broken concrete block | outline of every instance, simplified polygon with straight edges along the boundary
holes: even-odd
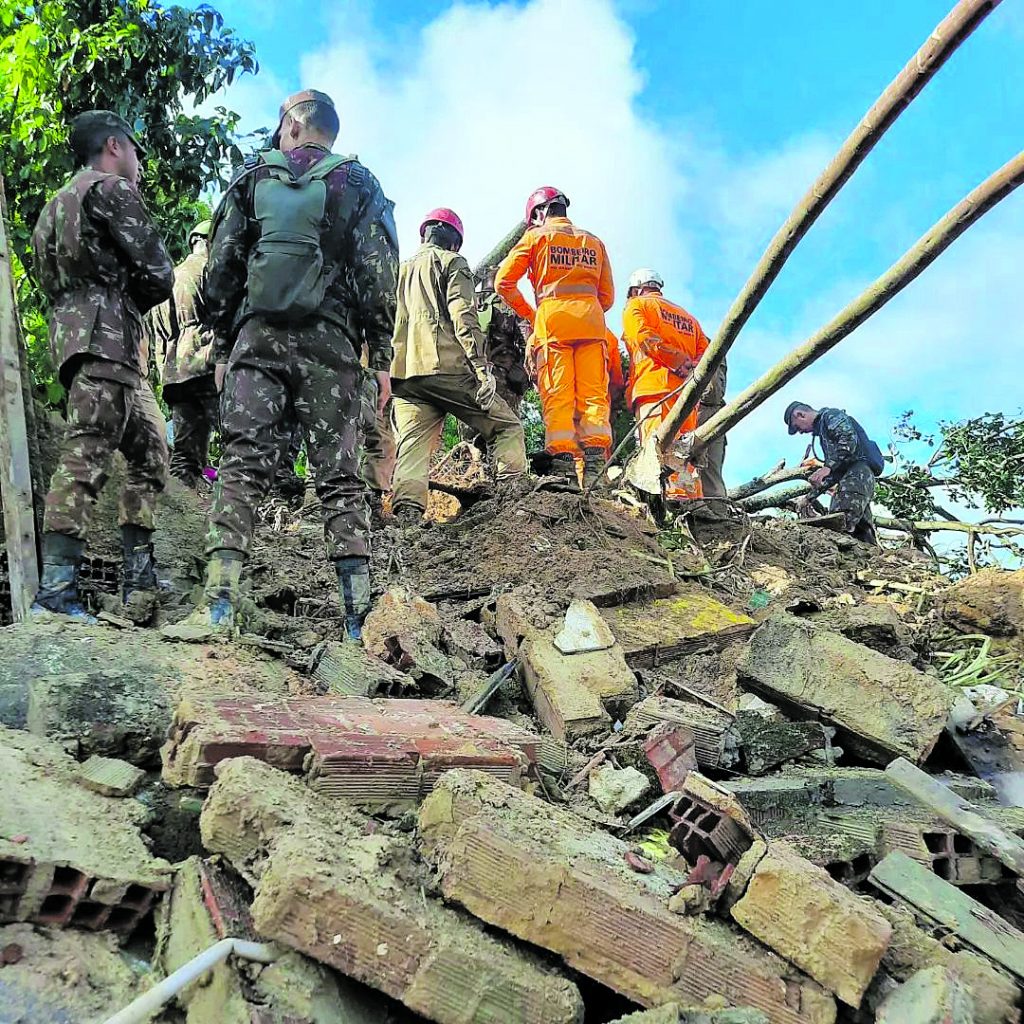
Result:
[[[760,1008],[777,1024],[834,1021],[835,1003],[818,985],[720,920],[675,915],[666,908],[671,893],[685,882],[684,874],[658,863],[647,875],[634,872],[627,863],[628,845],[606,833],[586,830],[576,815],[489,779],[480,772],[454,771],[444,776],[420,809],[420,831],[426,855],[439,871],[442,893],[488,923],[560,955],[568,965],[646,1007],[673,1001],[698,1006],[710,997],[723,997],[729,1005]]]
[[[204,842],[211,851],[223,853],[256,890],[251,912],[259,934],[299,951],[404,1003],[407,1007],[440,1024],[465,1024],[469,1019],[507,1021],[511,1024],[580,1024],[583,1010],[579,993],[569,981],[541,965],[535,957],[489,935],[470,917],[422,894],[430,882],[402,837],[372,831],[370,822],[342,802],[324,800],[295,779],[248,757],[223,763],[202,811],[201,826]]]
[[[643,744],[644,753],[649,763],[656,773],[663,792],[667,793],[680,791],[689,773],[697,768],[698,763],[696,755],[694,733],[686,727],[665,722],[653,729]]]
[[[631,767],[618,769],[607,763],[599,766],[590,773],[588,784],[589,795],[604,812],[612,814],[619,814],[640,800],[650,790],[650,782],[641,772]]]
[[[976,1024],[1015,1024],[1019,1019],[1017,1004],[1020,994],[1016,984],[1006,975],[997,970],[987,959],[969,950],[953,950],[917,926],[912,913],[903,906],[878,903],[876,907],[892,925],[893,931],[889,946],[883,958],[879,975],[866,996],[867,1002],[880,986],[879,982],[883,974],[899,981],[907,981],[919,971],[933,967],[951,971],[964,982],[973,997]],[[879,1004],[886,993],[880,993]],[[943,930],[940,937],[946,938]]]
[[[452,766],[480,766],[517,785],[536,760],[539,738],[504,720],[462,712],[456,705],[440,701],[387,699],[375,701],[359,697],[296,697],[261,700],[228,698],[182,701],[164,751],[164,781],[170,786],[210,786],[216,765],[230,757],[250,756],[292,773],[308,772],[311,785],[320,792],[372,804],[418,799],[431,788],[438,775]]]
[[[892,761],[886,770],[886,775],[931,812],[954,828],[957,832],[971,840],[979,848],[997,859],[1019,877],[1024,876],[1024,841],[982,813],[981,809],[965,800],[903,758]]]
[[[608,729],[612,722],[605,705],[622,714],[637,698],[636,678],[624,662],[620,648],[570,655],[561,654],[547,634],[540,634],[525,640],[519,648],[525,688],[542,723],[558,738],[564,740]]]
[[[735,727],[740,739],[745,767],[750,774],[759,775],[788,761],[794,760],[814,750],[824,749],[827,743],[823,725],[817,722],[790,722],[783,720],[769,720],[759,713],[738,711],[736,715]]]
[[[901,755],[920,762],[931,750],[945,726],[953,700],[952,691],[936,679],[877,652],[786,614],[767,620],[752,636],[737,666],[747,686],[794,711],[794,717],[820,717],[839,728],[844,742],[867,758],[887,764],[892,757]]]
[[[93,755],[80,765],[77,772],[77,781],[86,788],[109,797],[126,797],[134,794],[145,777],[144,771],[122,760]]]
[[[0,771],[4,795],[0,803],[0,922],[25,921],[60,928],[68,926],[115,931],[126,938],[149,913],[156,899],[170,884],[171,866],[149,855],[138,828],[141,809],[134,801],[111,800],[76,784],[78,764],[55,745],[27,734],[0,728]]]
[[[224,961],[177,996],[187,1013],[187,1024],[331,1024],[340,1021],[353,1024],[370,1024],[395,1019],[396,1003],[356,982],[329,971],[317,963],[286,947],[278,947],[275,962],[254,973],[239,969],[235,961]],[[191,858],[178,867],[160,943],[160,962],[168,975],[226,936],[258,941],[249,912],[250,896],[243,883],[229,872],[222,863]]]
[[[498,596],[495,607],[495,627],[504,644],[506,657],[510,659],[517,656],[521,643],[525,640],[540,635],[556,624],[557,619],[546,610],[546,603],[534,587],[522,586],[510,592]]]
[[[732,730],[734,720],[732,716],[699,702],[678,700],[658,695],[645,698],[630,709],[625,722],[628,728],[647,727],[665,722],[686,727],[693,733],[695,741],[695,752],[698,764],[702,768],[730,767],[739,761],[738,745],[739,741]]]
[[[1024,981],[1024,934],[1012,926],[1003,918],[900,852],[892,852],[874,868],[869,877],[870,883],[891,898],[899,900],[913,910],[917,916],[955,935],[966,945],[989,958],[1019,979]]]
[[[811,621],[816,625],[841,634],[851,640],[887,655],[903,659],[905,655],[912,653],[912,635],[893,605],[888,600],[854,605],[841,605],[812,616]]]
[[[941,614],[947,622],[968,633],[984,633],[991,636],[1006,637],[1017,637],[1024,633],[1024,570],[1009,571],[998,569],[985,569],[966,577],[945,590],[939,599]]]
[[[714,1009],[684,1008],[675,1004],[667,1004],[656,1008],[626,1015],[611,1024],[770,1024],[769,1017],[760,1011],[748,1008],[742,1009]]]
[[[878,1024],[976,1024],[973,1000],[969,992],[953,971],[939,967],[932,967],[917,973],[888,996],[879,1007],[875,1019]]]
[[[442,622],[439,614],[432,604],[402,588],[393,588],[383,595],[368,615],[363,627],[363,645],[368,652],[412,677],[424,694],[435,696],[450,693],[454,687],[454,671],[448,659],[439,648],[442,631]]]
[[[684,784],[682,794],[670,812],[670,817],[675,823],[670,833],[670,844],[681,852],[689,864],[695,864],[702,855],[715,863],[735,865],[750,847],[754,838],[753,826],[742,806],[732,793],[696,772],[690,772]]]
[[[498,668],[504,659],[503,647],[491,637],[480,623],[450,613],[442,617],[443,627],[443,647],[448,654],[459,658],[468,666],[489,673]]]
[[[720,649],[730,643],[750,635],[756,627],[755,621],[745,614],[733,611],[702,590],[696,588],[691,591],[651,602],[605,608],[602,613],[625,652],[627,662],[633,667],[654,666],[697,650]]]
[[[330,695],[375,697],[379,696],[396,697],[414,696],[418,686],[412,678],[371,654],[358,644],[328,641],[312,675],[314,681],[319,684],[321,691]]]
[[[780,843],[770,844],[766,855],[761,859],[742,898],[730,910],[732,918],[748,932],[793,963],[850,1006],[857,1008],[890,941],[891,926],[878,911],[817,867]]]
[[[822,790],[815,780],[797,776],[783,775],[763,778],[734,778],[723,781],[722,786],[735,795],[754,824],[760,827],[774,821],[791,818],[806,811],[812,812],[823,805]]]
[[[569,654],[606,650],[616,643],[615,637],[596,606],[590,601],[574,599],[567,609],[562,627],[554,636],[554,644],[562,654]]]

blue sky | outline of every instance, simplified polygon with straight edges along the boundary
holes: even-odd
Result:
[[[872,102],[947,12],[952,0],[872,0],[826,5],[808,0],[525,0],[518,2],[253,3],[233,0],[218,5],[231,25],[256,43],[263,71],[226,96],[248,129],[272,122],[282,95],[308,85],[332,92],[342,116],[341,150],[358,152],[394,199],[404,252],[414,246],[419,214],[431,206],[450,205],[467,221],[466,255],[479,256],[520,216],[524,197],[539,183],[557,184],[573,198],[572,216],[607,242],[620,292],[635,265],[655,265],[666,276],[666,293],[689,307],[711,334],[776,228]],[[1018,152],[1024,131],[1024,13],[1006,2],[962,46],[890,132],[804,241],[736,344],[730,359],[730,390],[735,393],[849,302],[968,191]],[[901,411],[914,408],[926,422],[1021,406],[1017,353],[1024,349],[1024,193],[1005,200],[896,300],[732,433],[727,476],[734,483],[803,451],[778,420],[792,398],[848,408],[882,442]]]

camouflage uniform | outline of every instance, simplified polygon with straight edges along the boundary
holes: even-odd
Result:
[[[525,368],[525,339],[529,331],[529,323],[525,335],[521,326],[522,322],[494,291],[480,294],[478,309],[481,328],[485,335],[485,358],[491,365],[497,384],[497,393],[505,400],[515,413],[519,415],[523,397],[530,388],[530,380]]]
[[[706,497],[727,497],[727,490],[723,475],[723,467],[728,438],[724,435],[711,442],[705,449],[702,456],[705,462],[700,471],[703,494]],[[701,397],[697,423],[701,425],[717,413],[724,406],[727,381],[727,365],[723,362],[715,376]]]
[[[190,486],[195,486],[207,462],[209,440],[219,421],[219,397],[215,385],[213,360],[213,333],[204,323],[206,312],[204,273],[207,260],[207,245],[202,240],[195,242],[192,253],[174,270],[174,288],[172,298],[152,311],[148,321],[156,352],[163,354],[163,398],[171,408],[174,442],[170,460],[170,473]]]
[[[866,460],[862,447],[862,433],[856,421],[842,409],[824,408],[818,413],[813,426],[813,436],[822,442],[822,462],[831,470],[821,489],[836,488],[830,507],[830,513],[842,512],[845,519],[845,530],[859,540],[874,544],[876,539],[871,504],[875,491],[875,476]]]
[[[95,500],[107,478],[114,451],[122,451],[129,466],[120,504],[120,523],[153,530],[155,502],[166,481],[167,455],[163,421],[147,383],[142,358],[142,315],[171,294],[173,264],[135,186],[123,177],[86,168],[77,173],[46,205],[33,232],[34,267],[38,282],[51,303],[50,341],[53,360],[67,393],[68,428],[46,500],[44,531],[84,540]]]
[[[260,234],[253,207],[253,186],[267,172],[263,167],[242,172],[246,177],[229,189],[216,215],[207,272],[207,300],[216,337],[216,361],[229,363],[220,407],[224,447],[211,517],[207,551],[249,552],[255,509],[267,493],[296,419],[306,435],[317,493],[321,500],[329,558],[367,558],[369,526],[364,484],[359,476],[357,456],[362,372],[357,354],[366,343],[371,370],[387,370],[390,364],[398,251],[391,206],[373,175],[356,160],[350,160],[326,176],[326,202],[321,244],[326,268],[337,267],[318,314],[299,323],[274,323],[245,311],[248,260]],[[307,144],[286,154],[297,173],[303,173],[327,155],[325,148]]]
[[[383,415],[377,411],[378,391],[376,380],[371,372],[363,371],[361,387],[361,426],[362,438],[360,450],[360,473],[371,493],[372,500],[376,500],[390,490],[396,459],[396,446],[391,424],[391,401],[386,405]]]

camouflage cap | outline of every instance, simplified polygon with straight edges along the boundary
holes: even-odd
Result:
[[[207,219],[196,224],[189,233],[189,240],[196,236],[204,237],[209,237],[211,226],[211,221]]]
[[[279,112],[279,122],[271,140],[271,148],[279,148],[281,129],[285,116],[297,105],[308,102],[315,102],[325,104],[334,109],[335,105],[331,97],[327,94],[321,91],[313,89],[307,89],[298,92],[288,97],[281,105]]]
[[[128,122],[113,111],[105,110],[89,110],[75,117],[71,124],[69,140],[72,150],[79,151],[86,135],[97,129],[106,129],[112,133],[126,136],[133,144],[141,156],[147,156],[147,151]]]

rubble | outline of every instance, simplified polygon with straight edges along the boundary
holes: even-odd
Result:
[[[713,918],[689,918],[668,911],[668,896],[685,882],[685,875],[657,864],[650,873],[636,874],[625,861],[629,846],[606,833],[587,831],[573,815],[474,772],[454,771],[445,775],[421,807],[419,820],[424,849],[440,874],[442,893],[488,923],[559,954],[568,965],[647,1007],[673,1000],[696,1006],[709,997],[723,997],[729,1004],[760,1008],[779,1024],[835,1021],[834,1001],[818,985],[757,944]]]
[[[888,945],[892,928],[881,914],[826,873],[779,843],[773,843],[759,862],[743,895],[730,909],[731,915],[744,929],[803,970],[849,1006],[858,1007]]]
[[[804,717],[820,717],[837,727],[845,741],[867,759],[883,764],[901,754],[918,763],[928,755],[945,727],[953,701],[952,693],[934,678],[845,638],[790,616],[769,618],[752,636],[738,665],[742,680],[761,695],[780,702]]]
[[[4,781],[4,798],[0,803],[0,922],[21,921],[61,928],[70,926],[94,930],[106,929],[126,939],[149,914],[155,902],[170,885],[171,866],[151,856],[139,835],[140,806],[130,801],[109,799],[76,784],[77,764],[56,745],[0,726],[0,776]]]
[[[109,797],[124,797],[133,795],[139,787],[145,777],[144,771],[124,761],[93,755],[80,766],[77,772],[77,781],[88,789]]]
[[[696,762],[703,769],[730,768],[739,762],[739,740],[733,729],[734,715],[695,701],[684,701],[654,694],[632,706],[626,718],[626,728],[642,728],[667,723],[684,727],[693,733]]]
[[[371,654],[359,645],[340,641],[327,641],[312,674],[313,679],[324,694],[340,696],[387,697],[415,697],[418,686],[412,678]]]
[[[471,918],[422,895],[427,879],[417,877],[407,844],[396,837],[367,830],[368,821],[338,802],[327,802],[285,774],[250,758],[236,758],[221,765],[203,810],[200,828],[208,850],[222,853],[256,890],[251,915],[260,935],[285,944],[404,1003],[410,1009],[440,1024],[461,1024],[472,1019],[529,1024],[579,1024],[583,1006],[575,986],[527,953],[488,935]]]
[[[919,972],[889,995],[880,1005],[876,1017],[877,1024],[975,1024],[974,1004],[970,994],[955,973],[947,969],[932,967]]]
[[[713,1009],[683,1008],[675,1004],[668,1004],[654,1009],[642,1011],[617,1019],[613,1024],[770,1024],[769,1018],[760,1011],[747,1008],[741,1009]]]
[[[998,915],[900,852],[892,852],[872,870],[869,879],[874,887],[911,908],[917,916],[954,935],[964,944],[988,957],[1020,980],[1024,980],[1024,935]]]
[[[588,788],[589,795],[603,811],[613,814],[619,814],[635,804],[649,791],[650,784],[645,776],[634,768],[630,767],[618,769],[609,764],[603,764],[594,769],[589,775]]]
[[[169,738],[163,750],[163,780],[170,786],[208,787],[213,781],[215,768],[222,760],[242,756],[253,757],[289,772],[306,774],[312,786],[321,792],[359,802],[376,803],[420,799],[447,768],[468,764],[483,767],[517,784],[536,761],[539,737],[500,719],[464,713],[457,706],[439,701],[405,700],[372,700],[360,697],[293,697],[261,700],[225,698],[184,700],[177,710]]]
[[[1015,639],[1024,634],[1024,569],[1013,571],[986,569],[968,576],[949,587],[940,598],[941,613],[947,622],[968,633],[983,633],[991,636]]]

